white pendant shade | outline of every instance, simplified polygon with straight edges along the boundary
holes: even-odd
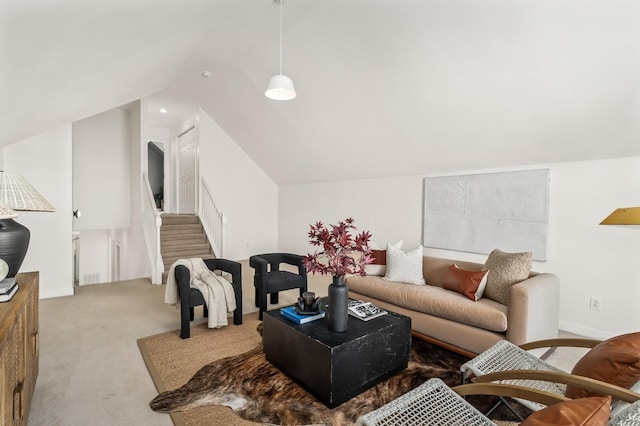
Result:
[[[270,80],[265,94],[268,98],[276,100],[290,100],[295,98],[296,94],[293,82],[288,76],[280,74],[272,76]]]
[[[282,33],[283,21],[282,4],[284,0],[276,0],[280,5],[280,20],[279,43],[279,74],[271,77],[266,91],[265,92],[265,96],[274,100],[290,100],[295,98],[296,94],[293,82],[291,78],[282,74]]]

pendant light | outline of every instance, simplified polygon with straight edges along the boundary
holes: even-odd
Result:
[[[279,59],[279,74],[271,77],[265,94],[268,98],[276,100],[290,100],[295,98],[296,94],[293,82],[290,77],[282,74],[282,51],[283,13],[282,4],[284,0],[274,0],[280,4],[280,27],[279,50],[280,54]]]

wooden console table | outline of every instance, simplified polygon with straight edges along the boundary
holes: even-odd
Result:
[[[39,272],[19,273],[16,277],[19,288],[10,301],[0,303],[0,425],[27,425],[29,409],[35,386],[38,370],[39,346],[38,324],[39,278]]]

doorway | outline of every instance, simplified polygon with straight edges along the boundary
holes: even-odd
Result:
[[[197,146],[196,129],[193,127],[178,136],[178,171],[179,183],[178,188],[179,192],[178,197],[178,213],[183,214],[195,214],[196,210],[196,188],[197,184],[196,179],[197,172],[196,168],[197,160]]]
[[[164,162],[165,164],[164,153],[165,148],[163,142],[149,141],[148,144],[148,176],[149,182],[157,209],[160,211],[164,211]]]

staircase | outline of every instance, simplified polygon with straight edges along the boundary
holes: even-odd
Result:
[[[160,229],[160,243],[162,259],[164,264],[164,272],[162,276],[162,282],[166,283],[168,272],[171,266],[176,260],[184,258],[214,258],[215,256],[198,217],[193,215],[162,214],[162,225]]]

